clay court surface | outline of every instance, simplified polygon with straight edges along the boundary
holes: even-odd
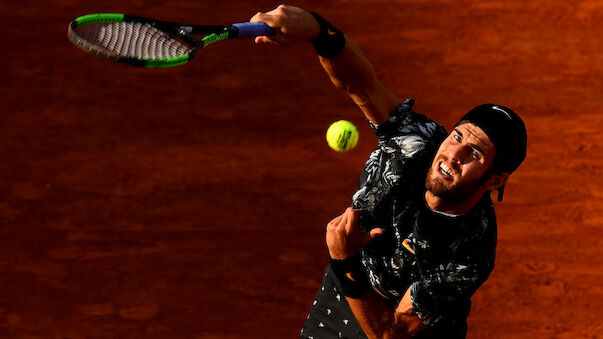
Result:
[[[121,12],[181,22],[220,24],[248,20],[255,12],[279,5],[270,1],[100,1],[0,1],[0,96],[1,100],[0,155],[0,338],[296,338],[319,285],[327,256],[323,238],[324,225],[350,204],[360,169],[377,141],[347,95],[332,88],[309,44],[279,48],[254,46],[250,40],[229,41],[209,48],[184,67],[160,70],[136,69],[91,57],[72,46],[66,37],[67,24],[77,16],[97,12]],[[374,65],[384,85],[402,98],[416,97],[415,109],[451,128],[459,116],[481,102],[498,102],[517,110],[526,120],[529,137],[528,158],[507,184],[504,202],[497,204],[499,235],[496,270],[474,297],[467,338],[603,338],[602,202],[603,128],[603,1],[365,1],[345,1],[300,1],[293,4],[319,12],[358,42]],[[351,119],[360,129],[360,145],[350,153],[338,154],[328,149],[323,135],[331,122],[341,119]]]

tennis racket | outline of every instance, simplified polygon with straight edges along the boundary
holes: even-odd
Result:
[[[240,23],[224,26],[210,26],[188,25],[114,13],[102,13],[100,14],[91,14],[79,17],[70,23],[68,30],[68,38],[77,46],[89,53],[111,60],[131,65],[151,68],[172,67],[182,65],[190,61],[198,50],[218,42],[228,39],[242,37],[251,37],[274,34],[274,29],[263,23]],[[194,38],[192,34],[205,35],[199,40]]]

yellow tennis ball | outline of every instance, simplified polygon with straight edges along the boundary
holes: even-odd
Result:
[[[359,138],[359,134],[355,126],[350,122],[345,120],[341,120],[332,124],[328,129],[326,135],[326,139],[329,146],[334,150],[340,152],[344,152],[350,150],[355,147],[357,143]]]

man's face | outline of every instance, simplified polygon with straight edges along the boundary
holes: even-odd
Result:
[[[441,145],[428,172],[426,183],[426,188],[434,195],[443,199],[463,199],[476,194],[485,180],[489,170],[493,166],[496,153],[495,147],[486,134],[478,127],[470,123],[465,123],[456,127]]]

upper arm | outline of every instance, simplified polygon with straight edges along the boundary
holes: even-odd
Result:
[[[383,123],[388,120],[389,114],[392,111],[400,104],[400,99],[386,89],[377,80],[373,87],[368,88],[365,92],[358,92],[348,91],[350,96],[363,112],[365,115],[373,124],[378,125]]]
[[[396,96],[383,87],[376,77],[373,65],[368,60],[354,41],[346,37],[346,44],[344,49],[341,54],[333,58],[320,58],[321,63],[334,85],[339,88],[344,89],[372,123],[377,125],[387,121],[390,112],[397,107],[401,101]]]

